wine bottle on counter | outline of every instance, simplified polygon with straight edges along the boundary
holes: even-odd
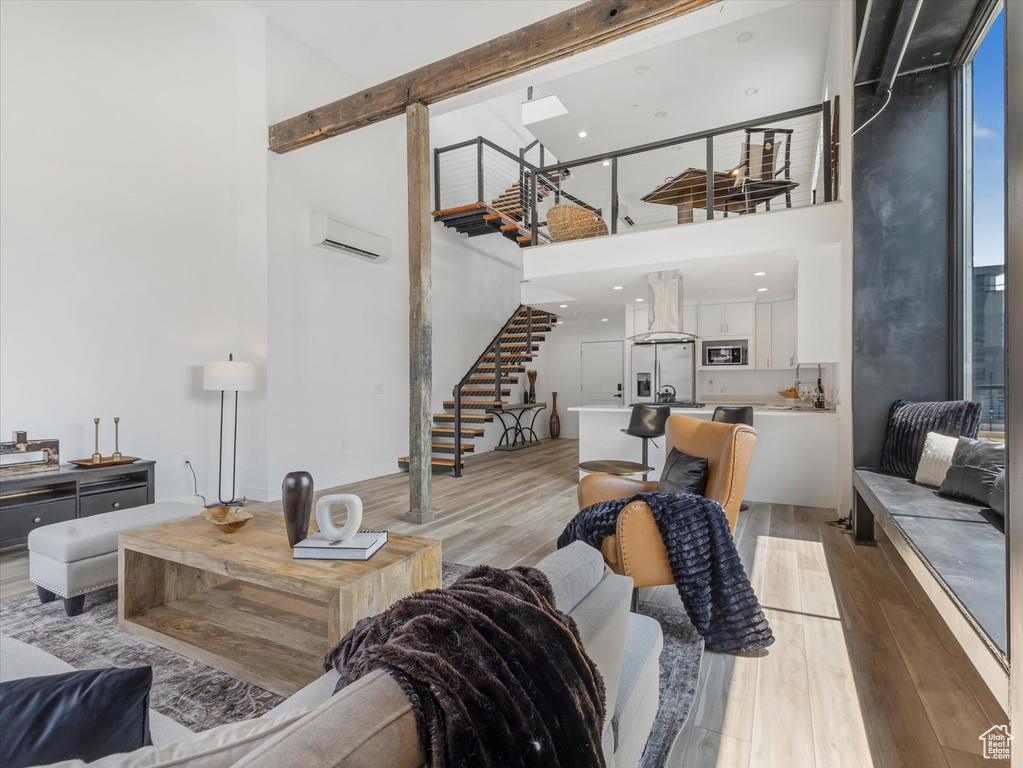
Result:
[[[816,409],[822,409],[826,408],[824,392],[822,385],[822,381],[821,377],[818,377],[813,393],[813,407]]]

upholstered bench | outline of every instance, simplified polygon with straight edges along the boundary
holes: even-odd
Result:
[[[30,580],[36,585],[40,601],[46,603],[61,597],[68,617],[82,613],[86,593],[118,582],[118,537],[121,533],[177,520],[200,514],[202,507],[178,502],[161,502],[69,520],[33,529],[28,538]]]

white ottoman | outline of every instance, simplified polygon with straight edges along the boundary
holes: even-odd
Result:
[[[118,537],[121,533],[198,515],[203,507],[179,502],[160,502],[56,523],[33,529],[28,536],[30,579],[36,585],[40,601],[46,603],[61,596],[68,617],[80,614],[84,606],[85,593],[116,583],[118,574]]]

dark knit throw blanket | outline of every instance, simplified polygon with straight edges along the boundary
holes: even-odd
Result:
[[[671,494],[652,492],[639,494],[631,498],[601,502],[580,511],[566,527],[556,543],[559,549],[578,539],[599,549],[604,538],[615,533],[619,513],[632,501],[644,501],[649,505],[668,552],[671,569],[677,589],[690,620],[708,644],[716,649],[733,652],[748,652],[765,648],[774,642],[773,634],[743,568],[722,507],[715,501],[692,494]]]
[[[341,675],[336,691],[378,668],[389,673],[409,697],[416,717],[427,765],[434,767],[496,768],[538,766],[590,768],[605,765],[600,745],[605,716],[603,679],[584,650],[574,620],[554,607],[554,592],[545,574],[534,568],[497,569],[481,565],[463,575],[450,588],[425,591],[400,600],[382,614],[361,620],[325,658],[325,669],[336,668]]]

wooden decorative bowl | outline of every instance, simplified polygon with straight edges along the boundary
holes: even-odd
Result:
[[[207,508],[201,513],[202,517],[215,525],[220,530],[225,533],[234,533],[243,527],[252,517],[251,513],[234,507],[226,506]]]
[[[798,391],[786,390],[781,390],[777,393],[786,399],[795,400],[801,399],[800,398]]]

